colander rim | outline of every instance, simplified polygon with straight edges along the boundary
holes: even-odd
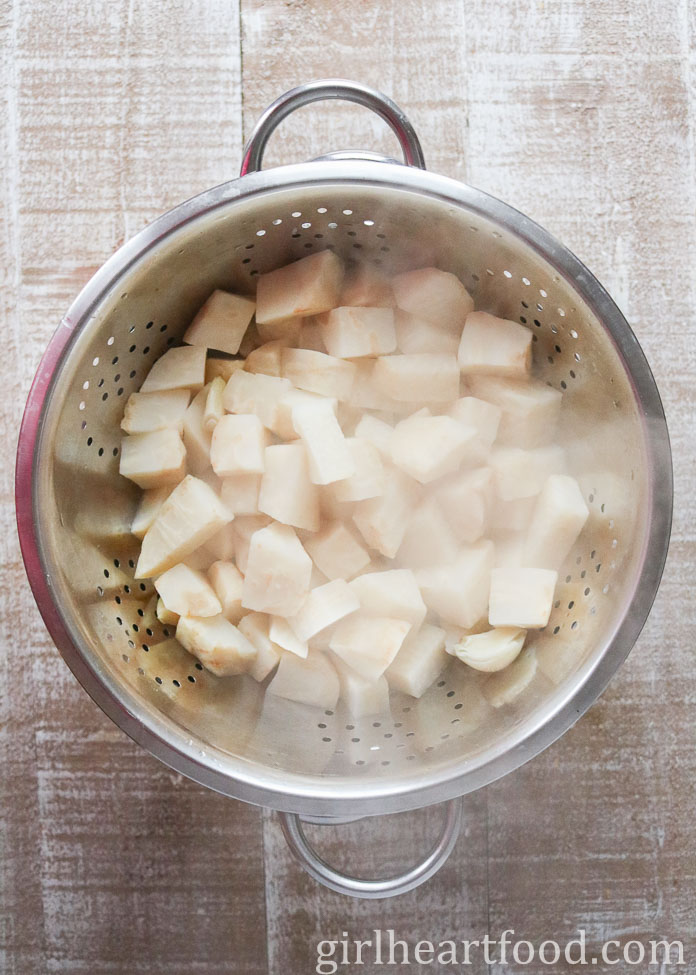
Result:
[[[28,578],[45,624],[70,669],[95,702],[123,731],[170,767],[225,795],[287,811],[317,815],[367,815],[415,808],[474,791],[522,765],[560,737],[598,698],[637,640],[656,595],[668,550],[673,496],[671,456],[667,426],[657,386],[645,356],[628,323],[608,293],[576,256],[530,218],[485,192],[451,178],[399,164],[361,160],[324,160],[265,170],[218,185],[171,209],[122,245],[93,276],[73,302],[45,351],[30,391],[19,435],[16,471],[16,502],[19,537]],[[72,344],[116,282],[154,246],[191,221],[222,207],[287,188],[317,187],[331,184],[388,187],[420,193],[485,217],[524,241],[579,291],[609,335],[629,377],[643,422],[643,443],[649,468],[646,532],[635,581],[603,650],[583,665],[565,690],[552,696],[553,706],[540,709],[525,721],[522,735],[511,729],[477,760],[434,768],[430,774],[415,773],[395,787],[387,777],[372,779],[368,790],[363,779],[297,775],[210,749],[203,757],[183,729],[161,713],[147,721],[138,713],[136,693],[116,683],[94,659],[61,607],[51,584],[51,563],[37,530],[41,506],[40,479],[35,476],[44,451],[47,420],[53,406],[53,393]]]

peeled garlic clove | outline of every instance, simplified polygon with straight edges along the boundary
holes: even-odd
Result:
[[[479,671],[488,672],[494,672],[502,670],[514,661],[522,649],[528,632],[523,629],[512,627],[501,627],[481,633],[463,637],[453,648],[453,654],[469,666]]]

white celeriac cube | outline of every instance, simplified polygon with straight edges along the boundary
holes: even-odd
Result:
[[[360,606],[359,599],[343,579],[335,579],[311,590],[296,615],[288,618],[288,623],[298,638],[303,641],[308,641],[318,633],[357,610]]]
[[[336,627],[330,642],[330,649],[358,674],[367,680],[376,681],[384,672],[396,656],[410,628],[410,624],[403,620],[384,617],[371,617],[355,614],[340,622]]]
[[[331,402],[326,400],[319,400],[314,403],[300,402],[293,407],[292,416],[294,428],[306,447],[309,464],[309,471],[312,482],[316,484],[327,484],[350,477],[355,471],[355,462],[335,415]]]
[[[338,307],[328,312],[323,329],[323,339],[329,354],[342,359],[364,357],[374,357],[391,353],[396,349],[396,340],[393,309],[386,307]]]
[[[238,352],[244,335],[249,325],[255,309],[255,302],[251,299],[217,289],[210,296],[203,305],[184,334],[183,341],[189,345],[212,349],[234,355]]]
[[[491,495],[492,471],[490,467],[482,467],[456,474],[444,481],[437,491],[437,499],[456,538],[461,542],[468,544],[474,543],[484,535],[486,530],[488,505],[487,499]]]
[[[206,385],[210,383],[216,378],[222,378],[226,384],[235,372],[243,369],[244,365],[244,360],[212,356],[206,359],[204,380]]]
[[[398,350],[403,354],[420,353],[442,353],[456,356],[459,348],[459,331],[445,328],[424,318],[420,318],[398,309],[395,315],[395,328]]]
[[[282,376],[281,361],[281,352],[289,344],[284,340],[280,339],[265,343],[250,352],[245,361],[244,367],[245,371],[277,377]]]
[[[304,658],[308,657],[308,650],[307,641],[300,639],[290,625],[287,619],[283,617],[270,616],[269,637],[273,643],[282,649],[294,654],[299,657]]]
[[[238,628],[256,649],[257,653],[249,669],[250,676],[258,682],[262,682],[276,667],[280,659],[281,651],[270,639],[269,634],[270,617],[266,613],[249,612],[239,620]]]
[[[222,377],[217,376],[206,386],[207,392],[203,416],[203,427],[211,435],[217,423],[222,417],[224,413],[223,396],[226,383]]]
[[[234,523],[230,523],[215,532],[205,545],[204,548],[209,556],[209,563],[214,560],[229,561],[236,557],[237,543],[237,534],[234,527]]]
[[[324,314],[316,316],[311,316],[303,320],[298,340],[296,343],[288,343],[297,345],[297,347],[324,353],[328,351],[324,342],[323,329]]]
[[[532,514],[525,545],[524,560],[526,565],[549,569],[559,569],[578,538],[589,516],[589,510],[576,480],[568,475],[551,475],[545,483],[537,500]]]
[[[369,264],[361,263],[345,276],[338,306],[383,307],[390,307],[393,303],[393,295],[391,285],[387,279]]]
[[[184,559],[207,541],[220,529],[231,521],[233,516],[222,503],[215,491],[202,481],[189,475],[175,488],[161,507],[153,523],[144,536],[135,575],[138,579],[152,577],[160,574]]]
[[[205,427],[205,410],[208,397],[209,389],[205,387],[196,394],[185,413],[183,421],[183,439],[187,455],[187,465],[189,472],[199,476],[203,475],[210,467],[210,455],[211,431]]]
[[[428,498],[415,509],[410,518],[403,540],[396,557],[399,564],[415,569],[433,565],[442,565],[455,560],[459,554],[460,544],[441,508],[434,499]]]
[[[529,449],[550,443],[554,439],[559,417],[562,397],[562,393],[537,380],[521,381],[490,376],[473,375],[466,378],[475,397],[485,400],[501,408],[502,414],[498,430],[497,441],[502,444]]]
[[[154,521],[163,503],[169,496],[173,488],[169,484],[165,486],[144,491],[139,501],[131,526],[131,533],[141,540]]]
[[[445,629],[424,622],[421,627],[410,632],[385,674],[390,687],[416,698],[420,698],[445,668],[449,659],[445,649]]]
[[[221,483],[220,496],[223,502],[234,515],[253,515],[259,513],[258,502],[261,480],[261,474],[237,474],[230,477],[224,478]]]
[[[316,535],[306,540],[304,546],[320,571],[331,580],[336,579],[349,579],[364,570],[370,561],[369,553],[359,543],[341,521],[336,521],[327,525]]]
[[[524,379],[529,375],[532,361],[532,333],[524,325],[480,311],[470,312],[466,319],[458,351],[458,361],[464,377],[472,374],[501,376],[511,378]]]
[[[334,709],[339,695],[339,680],[335,669],[325,654],[319,651],[311,651],[305,660],[288,653],[282,655],[275,674],[267,689],[266,693],[303,704],[326,709]]]
[[[141,393],[173,389],[186,388],[197,391],[203,387],[205,379],[206,349],[198,347],[185,346],[170,349],[155,361],[140,389]]]
[[[467,428],[473,428],[476,432],[476,438],[471,448],[484,458],[496,439],[502,413],[501,408],[478,398],[470,396],[466,396],[457,400],[448,410],[448,414]]]
[[[404,620],[415,628],[421,625],[425,617],[427,610],[422,598],[415,575],[410,569],[391,569],[383,571],[366,573],[355,578],[348,584],[360,602],[361,614],[365,616],[387,616]]]
[[[495,568],[491,573],[489,605],[489,624],[495,627],[516,627],[528,629],[545,627],[548,621],[553,603],[554,591],[557,580],[557,572],[552,570],[523,567],[524,568]]]
[[[282,320],[275,323],[262,323],[256,322],[257,331],[262,344],[281,340],[285,346],[295,346],[299,345],[301,332],[304,322],[303,317],[296,317],[290,319]]]
[[[276,522],[256,532],[251,537],[244,581],[242,605],[246,608],[282,616],[291,616],[298,612],[308,593],[313,563],[291,527]]]
[[[390,447],[394,427],[382,420],[366,413],[356,427],[354,432],[356,437],[367,441],[374,445],[382,456],[390,459]]]
[[[257,284],[256,307],[256,320],[260,323],[274,323],[293,318],[320,313],[337,306],[344,275],[344,266],[340,258],[329,249],[302,259],[273,271],[259,275]]]
[[[274,423],[270,428],[279,438],[286,440],[295,440],[298,435],[293,424],[292,415],[294,407],[302,403],[309,404],[322,402],[329,405],[334,413],[337,413],[338,400],[333,397],[328,397],[291,387],[278,402]]]
[[[282,352],[282,376],[296,387],[311,392],[340,400],[349,400],[356,370],[355,365],[337,357],[320,352],[304,349],[284,348]]]
[[[184,563],[180,563],[165,572],[155,580],[155,587],[167,609],[181,616],[211,617],[222,612],[222,607],[212,587],[202,572],[194,570]]]
[[[526,531],[514,531],[507,533],[500,538],[495,539],[495,568],[520,568],[525,564],[524,557],[525,553]]]
[[[540,492],[548,477],[552,475],[565,473],[565,453],[562,447],[555,444],[526,450],[514,447],[495,447],[490,454],[489,463],[493,471],[493,483],[498,496],[505,501],[510,501],[535,496]]]
[[[122,438],[119,468],[120,474],[133,481],[144,489],[156,488],[181,481],[186,472],[186,449],[178,431],[170,428],[130,436]]]
[[[495,540],[508,538],[509,533],[516,533],[526,531],[530,523],[537,498],[533,496],[514,499],[507,501],[500,499],[492,499],[489,507],[488,532]]]
[[[335,668],[338,674],[340,685],[340,697],[350,715],[357,718],[371,716],[386,715],[389,711],[389,685],[384,675],[373,681],[365,679],[348,666],[338,657],[334,656]]]
[[[410,402],[446,403],[458,398],[460,389],[460,370],[455,356],[441,353],[419,353],[384,356],[376,360],[373,372],[373,381],[377,390],[397,401]]]
[[[245,574],[247,570],[247,564],[251,539],[255,533],[271,524],[271,519],[265,514],[252,515],[235,517],[233,528],[235,535],[234,559],[241,572]]]
[[[347,478],[334,482],[332,486],[334,497],[339,501],[359,501],[379,496],[383,493],[386,473],[379,452],[375,446],[366,439],[354,437],[347,438],[346,442],[354,464],[354,473]]]
[[[277,521],[299,528],[314,531],[318,531],[320,514],[318,488],[310,479],[308,458],[304,444],[300,442],[267,446],[265,452],[265,470],[262,476],[258,499],[258,509]]]
[[[392,284],[397,306],[403,310],[445,328],[454,330],[462,328],[466,317],[474,309],[474,301],[456,276],[432,266],[403,273],[393,279]]]
[[[165,626],[176,626],[179,619],[179,614],[170,611],[165,605],[160,597],[157,602],[156,613],[157,619]]]
[[[409,518],[420,498],[421,493],[418,484],[397,469],[386,473],[383,495],[356,503],[353,515],[353,521],[368,546],[375,549],[388,558],[394,558],[403,540]]]
[[[232,561],[218,560],[211,565],[208,570],[208,576],[221,607],[221,612],[230,622],[237,624],[243,615],[242,602],[241,604],[242,594],[243,578],[237,566]]]
[[[190,393],[188,389],[173,389],[147,393],[133,393],[127,401],[120,429],[129,434],[145,433],[167,428],[177,429],[180,433],[183,422],[183,418],[189,403]]]
[[[483,540],[464,548],[455,562],[447,566],[431,567],[416,571],[416,578],[425,604],[445,621],[469,629],[485,617],[488,607],[491,572],[494,560],[494,546],[489,540]]]
[[[390,445],[391,460],[399,468],[422,484],[428,483],[456,470],[460,465],[475,435],[474,430],[466,428],[448,416],[435,416],[416,414],[399,422],[394,429]]]
[[[374,381],[375,359],[365,358],[356,360],[353,364],[355,369],[353,382],[348,403],[357,409],[402,413],[411,410],[409,405],[395,400],[388,396],[378,388]]]
[[[467,634],[454,647],[453,654],[473,669],[484,672],[496,672],[502,670],[514,661],[521,651],[527,634],[525,629],[514,627],[499,627],[476,634]]]
[[[220,419],[213,432],[210,451],[210,457],[213,469],[219,477],[229,477],[238,474],[261,474],[265,468],[265,451],[268,444],[268,433],[258,417],[252,414],[246,415],[227,414]]]
[[[489,678],[483,686],[483,692],[489,704],[496,708],[501,707],[512,702],[530,685],[536,674],[537,668],[537,659],[534,650],[530,648],[520,655],[509,667]]]
[[[221,615],[204,618],[181,616],[177,626],[176,637],[183,647],[199,659],[203,666],[217,676],[235,676],[248,671],[256,655],[256,649],[236,627]]]
[[[228,382],[223,395],[224,407],[228,412],[238,414],[255,414],[263,425],[270,429],[274,429],[279,403],[292,387],[287,379],[256,373],[250,373],[242,370],[234,373]]]

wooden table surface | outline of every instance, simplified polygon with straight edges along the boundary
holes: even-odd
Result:
[[[304,973],[315,971],[317,940],[392,928],[412,941],[477,938],[509,928],[535,943],[585,930],[588,942],[668,937],[684,941],[688,965],[660,970],[696,972],[696,795],[694,611],[696,256],[696,21],[690,0],[240,0],[128,0],[8,0],[0,6],[0,201],[0,322],[6,350],[1,358],[2,506],[0,613],[0,971],[6,975]],[[98,711],[67,670],[43,627],[25,579],[14,528],[12,472],[18,420],[43,348],[75,293],[116,247],[164,209],[237,173],[243,141],[260,111],[280,93],[308,79],[337,75],[361,80],[385,90],[406,109],[421,137],[430,167],[500,196],[550,229],[584,260],[620,303],[648,356],[664,398],[675,458],[675,521],[670,555],[660,594],[639,643],[605,694],[565,737],[524,768],[465,800],[466,829],[448,865],[425,887],[394,902],[354,903],[317,887],[291,860],[273,814],[218,796],[173,773],[132,743]],[[333,858],[360,871],[395,869],[425,846],[437,825],[432,810],[324,830],[318,841]],[[269,149],[268,164],[353,146],[395,151],[380,122],[355,107],[314,107],[289,121]],[[479,955],[465,971],[549,972],[548,965],[488,967]],[[598,965],[596,972],[649,970]]]

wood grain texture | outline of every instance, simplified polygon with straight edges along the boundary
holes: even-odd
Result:
[[[695,703],[693,571],[696,567],[695,375],[696,353],[696,14],[687,0],[558,0],[551,2],[424,0],[294,0],[193,0],[189,3],[10,0],[0,7],[0,146],[0,323],[5,337],[0,415],[2,438],[0,635],[0,971],[9,975],[49,973],[208,975],[313,971],[321,938],[368,938],[375,927],[411,939],[478,938],[510,928],[529,940],[566,939],[583,927],[593,947],[609,938],[681,938],[691,967],[696,966]],[[675,460],[675,523],[668,567],[653,613],[633,653],[601,700],[563,739],[524,768],[465,801],[465,833],[446,868],[424,888],[395,902],[359,903],[326,892],[305,876],[287,852],[274,816],[208,793],[158,764],[112,727],[74,682],[44,630],[24,578],[13,523],[12,464],[19,417],[41,351],[74,294],[117,245],[169,206],[236,173],[244,137],[265,105],[294,84],[324,76],[354,77],[383,89],[404,107],[419,132],[430,168],[470,182],[508,201],[546,226],[583,258],[621,304],[647,353],[665,401]],[[438,810],[309,831],[327,857],[359,873],[386,872],[414,859],[437,831]],[[286,121],[269,146],[267,165],[355,146],[395,153],[394,139],[380,121],[354,106],[317,105]],[[467,971],[540,973],[549,966],[486,967],[479,958]]]

